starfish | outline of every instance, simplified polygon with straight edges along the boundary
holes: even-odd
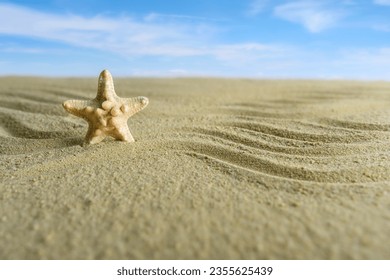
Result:
[[[89,126],[85,139],[85,144],[95,144],[101,142],[106,136],[110,136],[118,140],[129,142],[133,142],[135,141],[129,130],[127,123],[128,118],[145,108],[149,103],[148,98],[142,96],[131,98],[121,98],[116,95],[112,76],[108,70],[104,70],[99,74],[97,96],[91,100],[69,100],[64,102],[63,105],[64,109],[70,113],[87,121]]]

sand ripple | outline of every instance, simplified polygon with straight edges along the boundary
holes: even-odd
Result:
[[[386,171],[390,168],[390,141],[389,124],[383,124],[376,122],[358,122],[351,120],[344,116],[340,119],[322,116],[313,116],[313,108],[319,107],[324,111],[327,107],[340,108],[340,103],[349,103],[345,98],[354,98],[354,95],[335,93],[327,96],[315,95],[310,96],[304,95],[292,101],[284,100],[260,104],[252,103],[239,103],[223,105],[215,109],[216,114],[223,114],[222,121],[210,126],[187,127],[190,139],[186,148],[192,151],[189,155],[226,168],[230,172],[234,170],[244,170],[263,175],[273,176],[283,179],[332,183],[351,183],[380,182],[390,180],[390,173]],[[358,109],[362,104],[353,100],[352,104],[358,104]],[[346,104],[349,114],[352,109]]]
[[[390,180],[390,172],[387,172],[390,160],[390,124],[376,118],[362,117],[376,109],[384,110],[383,96],[378,94],[378,100],[371,101],[359,100],[364,96],[364,91],[329,91],[292,88],[281,95],[256,94],[248,95],[247,101],[238,95],[230,98],[233,102],[225,102],[221,99],[204,99],[205,105],[196,104],[200,92],[188,97],[169,94],[164,98],[188,99],[186,105],[170,103],[161,98],[161,105],[174,106],[164,113],[156,104],[155,111],[149,112],[150,119],[144,119],[146,123],[131,123],[139,131],[144,132],[145,138],[139,137],[141,142],[151,138],[156,144],[157,149],[177,151],[202,161],[207,165],[230,171],[250,171],[256,176],[272,176],[285,180],[294,180],[333,183],[351,183],[380,182]],[[0,107],[0,140],[1,144],[0,153],[5,155],[33,153],[64,148],[81,144],[86,130],[86,123],[65,113],[60,104],[63,100],[71,98],[91,98],[88,92],[57,85],[41,86],[3,90]],[[182,116],[174,116],[174,112],[183,112]],[[171,121],[163,118],[171,115]]]
[[[86,122],[66,113],[60,104],[67,99],[92,99],[96,93],[96,79],[69,79],[17,78],[7,77],[0,80],[0,259],[298,259],[390,259],[390,250],[386,246],[390,229],[390,97],[390,84],[340,81],[264,81],[229,79],[116,79],[116,91],[120,97],[147,96],[151,101],[146,109],[129,119],[129,127],[137,142],[129,144],[108,139],[96,145],[81,146],[88,126]]]

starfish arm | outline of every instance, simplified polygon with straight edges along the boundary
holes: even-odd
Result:
[[[63,103],[63,106],[65,110],[74,115],[80,117],[85,118],[88,112],[88,111],[92,110],[92,101],[82,100],[68,100]]]
[[[122,98],[123,104],[120,109],[124,114],[127,118],[128,118],[142,110],[149,104],[149,102],[148,98],[141,96],[137,97],[131,98]]]
[[[126,126],[122,126],[121,128],[114,132],[112,136],[116,139],[121,141],[130,142],[135,142],[135,141],[131,133],[130,132],[129,128]]]
[[[103,139],[104,141],[105,135],[98,135],[100,136],[95,136],[89,139],[87,139],[84,141],[88,144],[95,144],[100,143]]]
[[[69,100],[63,103],[63,106],[65,110],[74,115],[82,118],[88,122],[88,131],[85,137],[85,144],[95,144],[100,142],[107,136],[111,136],[118,140],[129,142],[134,142],[134,139],[127,125],[128,118],[145,108],[149,102],[148,98],[142,96],[131,98],[121,98],[117,96],[114,89],[114,85],[112,77],[108,70],[103,70],[99,76],[98,83],[98,89],[96,97],[93,99],[88,101],[80,100]]]
[[[87,133],[85,137],[85,143],[88,144],[95,144],[100,142],[107,136],[99,129],[98,129],[91,124],[89,124],[88,132]]]
[[[111,74],[108,70],[104,70],[100,73],[98,81],[98,87],[96,99],[101,101],[106,100],[114,100],[117,96],[114,89],[114,84],[113,79]]]
[[[112,130],[108,132],[109,135],[118,140],[128,142],[136,142],[131,134],[127,124],[127,120],[124,116],[120,116],[112,118],[108,121],[108,125],[113,128]]]

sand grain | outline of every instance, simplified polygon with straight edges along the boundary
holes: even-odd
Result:
[[[92,79],[56,79],[7,77],[0,80],[0,259],[11,259],[274,259],[390,259],[390,247],[386,246],[390,230],[390,84],[377,82],[307,81],[266,81],[219,79],[116,79],[116,91],[121,97],[146,96],[151,100],[148,108],[131,118],[128,123],[136,142],[128,145],[108,138],[102,143],[86,147],[81,146],[87,127],[85,122],[66,113],[60,105],[66,99],[91,99],[96,93],[96,81]]]

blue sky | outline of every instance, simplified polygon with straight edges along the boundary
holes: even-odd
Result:
[[[116,0],[104,1],[98,0],[0,1],[0,75],[96,76],[102,69],[109,69],[115,76],[211,76],[265,78],[365,79],[390,80],[390,0],[292,0],[288,1],[256,0]]]

